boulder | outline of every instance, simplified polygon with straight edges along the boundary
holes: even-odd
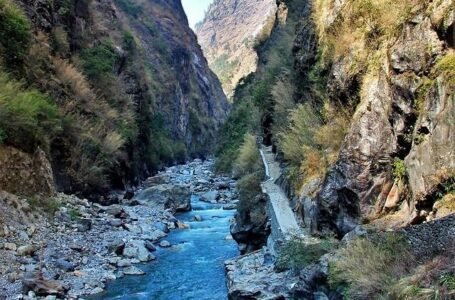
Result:
[[[145,275],[145,272],[138,268],[134,266],[129,266],[131,267],[128,267],[123,270],[123,274],[126,275],[134,275],[138,276],[141,275]]]
[[[131,260],[127,259],[121,259],[117,261],[116,265],[119,267],[128,267],[132,265]]]
[[[194,221],[198,222],[202,222],[203,220],[202,216],[198,215],[195,215],[193,218]]]
[[[60,269],[65,271],[66,272],[70,272],[74,271],[75,267],[75,265],[69,261],[64,259],[65,258],[60,258],[55,261],[55,265]]]
[[[201,195],[201,201],[207,202],[210,203],[216,203],[219,198],[220,195],[218,191],[215,191],[214,190],[206,192]]]
[[[223,210],[235,210],[237,209],[237,205],[235,204],[225,204],[227,205],[223,205]]]
[[[14,251],[18,250],[17,249],[17,245],[14,243],[4,243],[4,249]]]
[[[165,233],[169,233],[170,229],[169,231],[168,225],[162,222],[157,222],[152,225],[156,228],[154,229],[156,229],[161,231]]]
[[[166,248],[171,247],[171,246],[170,242],[169,242],[165,240],[164,240],[162,241],[161,241],[159,245],[161,246],[159,247]]]
[[[141,262],[147,262],[152,260],[156,258],[152,255],[151,255],[149,251],[145,245],[145,242],[141,240],[136,240],[128,243],[123,251],[123,256],[128,257],[126,258],[136,259],[140,261]]]
[[[149,188],[147,187],[152,187],[158,185],[164,184],[168,184],[170,181],[170,176],[166,174],[161,174],[151,177],[149,177],[144,183],[144,187]]]
[[[151,252],[152,252],[156,251],[156,247],[155,246],[152,242],[148,241],[144,241],[146,242],[144,244],[148,251],[149,250]]]
[[[36,246],[32,245],[23,245],[25,246],[20,246],[17,250],[17,254],[20,256],[31,256],[36,252],[37,248]]]
[[[111,205],[105,209],[105,211],[107,214],[112,216],[116,218],[124,218],[125,216],[125,212],[123,208],[119,205]]]
[[[148,188],[138,193],[135,197],[135,199],[141,201],[147,205],[163,205],[165,209],[169,208],[176,212],[191,211],[191,194],[190,187],[186,185],[177,185],[163,184]]]

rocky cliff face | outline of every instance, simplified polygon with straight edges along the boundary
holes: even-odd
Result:
[[[11,1],[2,2],[3,11],[1,28],[12,30],[0,42],[3,71],[12,74],[8,80],[21,80],[27,83],[26,87],[36,87],[40,93],[49,95],[49,103],[57,109],[52,121],[56,123],[40,137],[31,136],[32,129],[27,131],[0,124],[0,142],[31,153],[40,145],[52,165],[57,185],[60,190],[71,192],[82,192],[88,195],[103,193],[112,188],[125,188],[138,183],[140,179],[167,164],[191,157],[207,155],[213,147],[215,133],[227,116],[229,106],[218,79],[210,70],[194,35],[189,26],[180,1],[133,1],[129,0],[91,1]],[[9,44],[8,39],[17,36],[18,44]],[[20,26],[15,27],[7,24],[15,19]],[[14,56],[11,52],[17,52],[20,47],[21,55]],[[23,140],[32,140],[28,146]],[[39,120],[36,126],[43,127]],[[2,182],[0,188],[7,188]]]
[[[256,0],[252,1],[242,0],[216,0],[209,8],[202,23],[198,24],[196,28],[196,32],[200,43],[212,69],[219,77],[228,96],[232,98],[234,89],[241,79],[251,73],[255,72],[258,64],[258,57],[254,48],[268,38],[276,21],[276,14],[278,7],[276,0]]]
[[[347,99],[358,99],[354,115],[347,131],[338,160],[328,173],[315,199],[320,213],[317,221],[319,229],[328,226],[343,235],[365,219],[373,220],[380,219],[390,226],[413,224],[434,219],[438,215],[434,203],[444,194],[453,190],[455,163],[454,143],[455,129],[453,122],[455,94],[451,76],[454,68],[448,66],[448,60],[453,60],[454,50],[451,41],[454,13],[449,1],[412,6],[415,12],[403,23],[396,39],[379,42],[376,54],[376,66],[353,73],[352,61],[362,61],[357,52],[336,58],[329,70],[328,82],[330,99],[339,99],[346,103]],[[328,9],[330,17],[324,19],[326,28],[331,28],[333,21],[340,17],[342,10]],[[308,36],[299,43],[302,47],[313,40],[313,35],[305,32],[303,27],[302,34]]]

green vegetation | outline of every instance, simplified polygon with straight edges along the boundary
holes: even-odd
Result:
[[[1,141],[17,147],[26,151],[33,151],[37,146],[41,146],[47,149],[51,137],[61,129],[59,122],[59,114],[56,106],[52,103],[48,97],[36,90],[26,90],[19,82],[12,80],[4,73],[0,71],[0,131]]]
[[[71,220],[75,221],[80,219],[81,218],[81,214],[79,210],[75,208],[70,208],[68,211],[69,217],[70,215]]]
[[[123,34],[123,45],[125,50],[130,51],[134,51],[136,48],[137,47],[134,35],[129,31],[124,31]]]
[[[142,13],[143,9],[141,5],[132,0],[115,0],[116,3],[123,11],[132,16],[137,17]]]
[[[102,77],[114,71],[114,65],[118,57],[115,52],[113,44],[110,40],[106,40],[91,48],[83,50],[80,55],[83,62],[82,65],[85,74],[90,80],[97,81],[101,80]]]
[[[20,8],[10,0],[0,0],[0,55],[4,65],[8,67],[8,71],[16,72],[22,68],[22,64],[28,53],[31,40],[31,34],[30,23]]]
[[[70,52],[70,48],[68,40],[68,35],[64,28],[62,26],[58,26],[53,29],[53,30],[51,34],[51,39],[53,51],[62,55],[66,55]]]
[[[438,61],[436,65],[436,73],[438,74],[442,74],[448,82],[450,87],[454,88],[455,86],[455,53],[454,51],[450,51]]]
[[[244,141],[239,150],[239,154],[234,164],[234,172],[235,176],[239,177],[237,188],[239,192],[239,200],[238,211],[244,220],[249,221],[258,226],[262,225],[266,220],[265,203],[263,199],[260,195],[262,194],[261,186],[261,182],[264,176],[264,172],[259,151],[256,144],[256,137],[248,133],[246,133],[244,137]]]
[[[305,267],[317,262],[322,256],[328,253],[336,248],[336,240],[326,239],[315,241],[308,241],[308,238],[304,238],[296,236],[279,248],[279,255],[275,266],[278,271],[291,270],[298,271]]]
[[[47,197],[35,196],[27,199],[28,204],[29,204],[32,211],[39,210],[40,210],[44,212],[50,216],[54,216],[56,212],[60,209],[61,205],[59,201],[52,197]]]
[[[396,158],[394,159],[393,168],[393,175],[395,179],[395,180],[399,180],[401,181],[405,179],[407,175],[406,166],[405,162],[402,160],[398,158]]]
[[[262,169],[262,163],[259,154],[257,146],[256,137],[247,132],[244,138],[244,142],[241,147],[237,158],[234,165],[234,176],[241,177],[246,175],[255,173]]]
[[[216,58],[214,62],[210,65],[210,67],[217,75],[223,85],[229,83],[232,78],[232,74],[235,69],[238,65],[239,64],[238,60],[230,61],[229,62],[229,58],[227,54],[222,54],[222,55]]]

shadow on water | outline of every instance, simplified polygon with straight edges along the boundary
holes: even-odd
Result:
[[[105,292],[89,299],[144,299],[181,300],[227,299],[227,290],[223,263],[227,259],[238,255],[238,248],[234,241],[226,238],[229,234],[230,219],[234,216],[234,211],[222,210],[222,205],[203,203],[196,196],[192,196],[193,211],[181,214],[176,217],[190,225],[190,229],[172,231],[166,239],[174,246],[167,249],[158,249],[156,253],[157,260],[147,264],[137,266],[147,273],[143,276],[128,276],[110,283]],[[202,222],[193,221],[195,215],[202,216]]]

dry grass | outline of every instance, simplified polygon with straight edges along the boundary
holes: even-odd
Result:
[[[321,117],[311,105],[310,104],[300,105],[289,113],[289,125],[285,130],[278,133],[280,147],[284,154],[285,159],[290,162],[292,168],[300,173],[293,181],[297,189],[310,180],[316,178],[321,178],[325,175],[327,168],[337,160],[339,151],[346,135],[348,127],[350,123],[348,110],[337,106],[326,104],[323,110],[323,114]]]
[[[357,299],[377,299],[378,295],[388,291],[389,287],[399,278],[408,273],[415,263],[413,257],[407,248],[406,242],[400,236],[390,233],[385,236],[384,240],[375,242],[364,238],[359,238],[353,241],[336,254],[340,258],[331,265],[329,279],[330,283],[334,288],[347,283],[346,294],[348,298]]]
[[[389,292],[391,299],[412,299],[416,300],[453,299],[455,298],[455,267],[453,263],[455,250],[453,246],[443,255],[439,256],[424,264],[418,267],[409,275],[400,279],[397,283],[393,284]]]
[[[327,60],[337,59],[341,57],[345,57],[351,54],[366,59],[370,51],[378,48],[381,43],[393,40],[403,25],[414,15],[425,8],[429,1],[427,0],[405,0],[401,1],[389,0],[346,0],[343,6],[337,7],[335,0],[317,0],[313,7],[313,19],[315,23],[322,48],[326,50],[324,52]]]

